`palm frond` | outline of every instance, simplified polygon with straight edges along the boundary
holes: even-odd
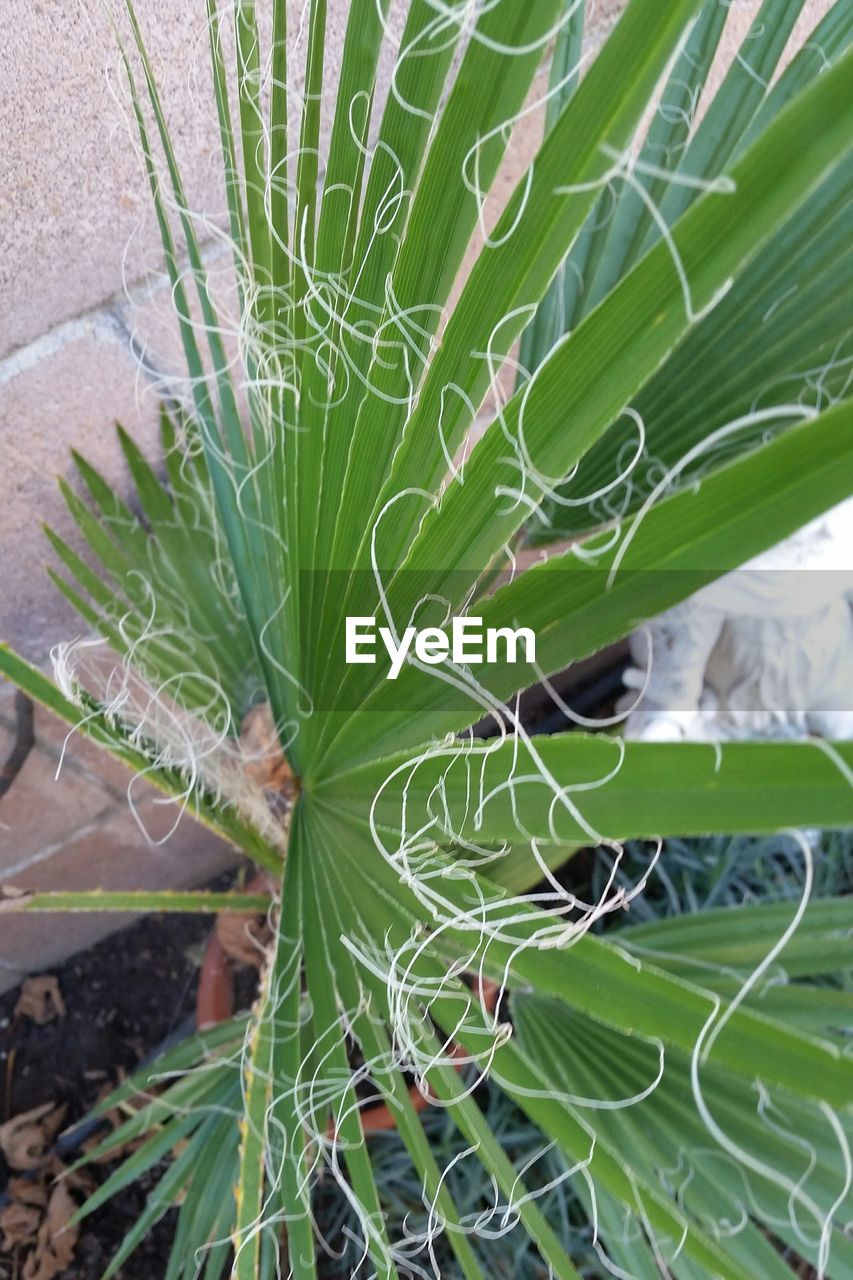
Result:
[[[110,1268],[114,1274],[167,1202],[182,1201],[168,1278],[318,1276],[314,1187],[331,1181],[346,1200],[358,1237],[354,1275],[436,1277],[439,1238],[466,1280],[489,1274],[479,1237],[523,1232],[552,1276],[578,1276],[571,1224],[551,1221],[538,1161],[514,1162],[494,1129],[477,1082],[502,1091],[537,1126],[590,1220],[595,1260],[612,1273],[740,1280],[791,1274],[776,1240],[832,1278],[852,1274],[845,1230],[853,1069],[836,1030],[848,1002],[841,989],[759,986],[776,960],[797,979],[824,979],[834,957],[848,961],[842,902],[811,902],[812,854],[802,841],[799,903],[644,923],[611,938],[593,929],[642,893],[655,856],[631,884],[615,877],[625,839],[850,823],[853,817],[849,743],[624,744],[609,734],[534,737],[511,707],[512,697],[765,549],[849,495],[849,253],[844,236],[853,118],[850,8],[838,0],[803,51],[769,88],[803,0],[768,0],[717,94],[702,102],[729,8],[725,0],[632,0],[595,59],[588,57],[582,0],[411,0],[384,102],[378,67],[394,32],[386,0],[352,0],[341,67],[331,75],[326,0],[305,4],[303,72],[293,65],[286,5],[206,1],[223,170],[223,203],[241,309],[236,358],[230,358],[143,33],[130,0],[116,29],[186,357],[191,403],[163,419],[164,473],[121,435],[137,498],[129,506],[80,458],[87,499],[63,489],[86,553],[48,534],[67,575],[59,586],[116,658],[92,663],[85,643],[62,649],[58,687],[0,646],[0,670],[283,879],[274,940],[253,1012],[184,1046],[117,1093],[122,1106],[137,1087],[150,1097],[99,1149],[145,1138],[83,1209],[89,1213],[172,1150],[174,1158]],[[540,638],[535,664],[408,663],[394,682],[377,666],[342,666],[344,618],[359,614],[399,629],[469,615],[498,627],[530,622]],[[392,1111],[421,1190],[427,1225],[395,1238],[388,1227],[365,1115],[378,1098]],[[296,781],[295,809],[285,818],[249,775],[242,716],[262,700]],[[430,1141],[424,1099],[438,1107],[494,1191],[491,1209],[472,1216]],[[502,207],[492,209],[514,127],[539,110],[545,137]],[[609,871],[589,902],[569,887],[564,864],[582,844],[603,845]],[[516,575],[518,546],[578,534],[574,547]],[[496,710],[510,727],[492,742],[475,740],[469,726]],[[324,155],[324,109],[335,101]]]

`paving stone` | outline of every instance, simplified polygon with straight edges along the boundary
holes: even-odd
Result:
[[[0,100],[0,135],[4,140],[4,181],[0,194],[0,295],[4,300],[0,355],[102,302],[122,289],[123,279],[136,279],[161,253],[126,89],[106,6],[5,0],[0,28],[0,59],[4,68],[4,92]],[[175,0],[138,0],[137,9],[156,69],[191,201],[212,212],[225,206],[222,185],[208,161],[218,144],[216,117],[205,69],[206,41],[198,7]],[[119,5],[110,11],[121,18]]]
[[[80,774],[109,792],[117,799],[124,796],[131,775],[125,765],[89,739],[81,731],[72,731],[68,724],[40,705],[34,705],[34,733],[40,749],[54,762],[54,767],[61,766],[60,773]],[[0,763],[5,758],[15,742],[17,719],[14,703],[14,686],[3,680],[0,684]]]
[[[69,726],[44,708],[37,707],[35,715],[36,734],[40,745],[52,758],[62,762],[60,778],[64,777],[66,772],[73,776],[78,773],[91,780],[97,780],[102,787],[118,799],[124,801],[132,775],[126,765],[79,731],[69,733]]]
[[[118,806],[115,797],[94,782],[69,771],[56,779],[56,761],[37,745],[30,752],[8,791],[0,799],[0,875],[15,884],[23,867],[45,851],[61,847],[79,831],[90,828]]]
[[[15,878],[20,888],[35,890],[86,890],[99,887],[114,890],[187,888],[203,883],[235,863],[236,852],[185,815],[173,836],[163,846],[149,846],[131,814],[123,807],[96,829],[80,835],[50,858],[33,864]],[[0,979],[3,964],[27,971],[43,969],[133,921],[139,913],[4,914],[0,928]],[[149,799],[140,806],[140,819],[155,838],[167,831],[173,820],[158,803]]]
[[[47,578],[45,562],[56,562],[39,525],[44,520],[79,548],[80,543],[55,481],[57,473],[71,480],[75,473],[69,450],[74,445],[117,486],[125,492],[130,484],[115,437],[114,423],[120,420],[143,446],[151,449],[156,438],[157,417],[153,400],[138,393],[139,366],[131,355],[127,337],[105,321],[76,325],[54,348],[0,364],[0,444],[5,462],[0,476],[0,544],[4,549],[0,606],[0,636],[37,663],[45,663],[52,644],[87,633],[88,628]]]
[[[151,271],[162,270],[162,255],[129,99],[106,7],[98,4],[62,5],[46,0],[5,0],[0,28],[0,62],[4,68],[4,92],[0,100],[0,135],[4,140],[4,183],[0,191],[0,295],[5,300],[0,325],[0,356],[70,318],[102,304]],[[217,120],[210,79],[204,8],[178,0],[136,0],[135,8],[155,72],[191,208],[201,214],[198,231],[203,240],[211,237],[209,227],[227,225]],[[304,90],[304,55],[308,32],[303,0],[288,0],[287,21],[290,56],[288,83],[293,108]],[[324,81],[329,90],[337,79],[350,0],[329,0]],[[394,45],[391,40],[379,66],[379,97],[390,82]],[[272,4],[257,6],[262,47],[268,51]],[[393,0],[387,21],[399,40],[406,5]],[[327,146],[331,122],[331,95],[327,93],[322,115],[321,148]],[[290,110],[290,147],[297,143],[298,110]],[[127,29],[122,5],[109,11]],[[232,35],[228,20],[221,27],[226,47]]]

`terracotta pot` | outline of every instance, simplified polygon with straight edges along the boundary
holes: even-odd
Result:
[[[196,1001],[196,1023],[199,1031],[223,1022],[233,1015],[235,999],[233,978],[230,962],[214,930],[209,938],[201,966]]]
[[[214,927],[207,945],[200,970],[196,1004],[197,1028],[201,1030],[225,1021],[234,1014],[235,992],[230,961],[218,938]],[[363,1130],[366,1135],[395,1129],[397,1125],[396,1116],[386,1104],[378,1103],[361,1110],[360,1115]],[[409,1097],[416,1112],[422,1112],[432,1101],[415,1086],[409,1088]],[[269,887],[269,881],[262,875],[257,875],[246,886],[246,893],[258,893]],[[485,1003],[489,1011],[494,1008],[498,989],[491,983],[484,983]],[[452,1057],[465,1057],[465,1051],[455,1044],[450,1051]],[[334,1133],[330,1125],[330,1136]]]

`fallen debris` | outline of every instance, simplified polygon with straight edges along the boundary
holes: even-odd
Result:
[[[80,1228],[71,1222],[77,1207],[66,1185],[60,1181],[51,1190],[46,1214],[39,1230],[35,1247],[26,1258],[22,1273],[23,1280],[52,1280],[71,1265]]]
[[[67,1107],[49,1102],[11,1118],[0,1127],[0,1150],[11,1168],[20,1172],[32,1171],[40,1166],[62,1124]]]
[[[14,1009],[14,1016],[25,1016],[40,1026],[65,1017],[66,1009],[57,978],[52,975],[40,975],[25,979],[21,987],[21,992]]]

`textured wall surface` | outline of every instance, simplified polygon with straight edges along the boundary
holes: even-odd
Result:
[[[115,448],[113,424],[121,420],[144,446],[153,443],[158,390],[176,386],[180,361],[148,193],[130,123],[116,42],[100,0],[3,0],[0,39],[0,444],[0,636],[44,664],[52,644],[80,633],[80,623],[49,584],[42,565],[48,558],[38,522],[44,519],[69,533],[54,476],[70,474],[68,448],[74,443],[121,489],[126,480]],[[90,752],[65,767],[59,785],[52,782],[60,730],[38,716],[39,746],[0,804],[0,876],[29,885],[116,885],[132,878],[133,858],[107,857],[109,850],[143,847],[115,774]],[[207,35],[199,17],[204,5],[178,0],[136,0],[187,182],[191,205],[207,222],[208,255],[216,261],[224,200],[215,157],[218,140],[207,77]],[[4,923],[0,945],[0,985],[18,969],[48,963],[106,926],[79,916],[66,930],[38,927],[33,919]],[[139,884],[152,872],[187,884],[221,865],[225,852],[186,822],[179,833],[180,857],[148,851]],[[520,126],[496,189],[496,207],[507,198],[538,138],[542,120],[535,112]],[[719,73],[755,20],[758,0],[733,0]],[[346,0],[329,0],[328,81],[336,74],[348,6]],[[620,0],[600,0],[590,5],[596,38],[609,28],[621,7]],[[0,697],[0,762],[13,738],[13,707],[8,689]],[[800,41],[829,6],[829,0],[809,0],[795,39]],[[297,49],[304,47],[301,0],[292,0],[289,26]],[[390,24],[399,31],[403,0],[392,0]],[[380,79],[387,87],[390,65],[386,58]]]

